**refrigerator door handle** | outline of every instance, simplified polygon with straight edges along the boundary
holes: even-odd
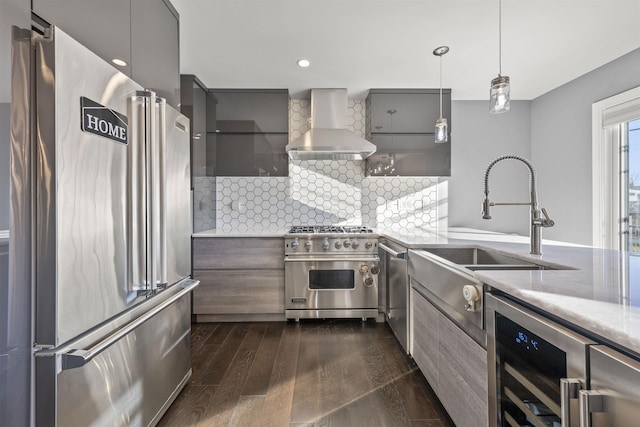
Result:
[[[146,174],[147,198],[146,202],[148,219],[146,223],[148,248],[147,253],[147,279],[148,289],[153,290],[157,288],[157,248],[156,237],[158,234],[157,227],[158,223],[157,219],[158,209],[156,205],[158,202],[158,189],[156,184],[158,181],[158,167],[159,163],[157,160],[158,153],[157,140],[158,128],[156,110],[156,93],[149,91],[147,97],[146,120],[146,129],[147,135],[146,142],[146,149],[148,154],[145,159],[147,173]]]
[[[130,100],[130,116],[131,120],[130,133],[131,143],[129,147],[129,157],[127,166],[128,180],[127,184],[129,211],[128,249],[130,253],[128,269],[128,280],[127,293],[148,291],[146,266],[148,261],[147,252],[147,230],[142,224],[146,223],[147,190],[145,185],[147,169],[145,159],[145,116],[147,108],[147,99],[149,95],[147,92],[138,91]]]
[[[167,225],[166,221],[167,213],[166,186],[167,177],[166,170],[166,145],[167,141],[166,118],[166,99],[158,97],[156,99],[157,126],[156,133],[157,139],[155,142],[156,147],[154,163],[157,167],[157,174],[156,178],[153,182],[152,187],[156,196],[156,204],[154,205],[156,226],[155,242],[157,254],[156,267],[157,281],[155,285],[166,286],[168,281],[167,276]]]
[[[168,299],[126,325],[119,329],[88,349],[72,349],[61,355],[62,357],[62,370],[67,370],[81,367],[85,365],[98,355],[147,321],[182,297],[190,292],[200,284],[199,280],[185,280],[180,291]]]

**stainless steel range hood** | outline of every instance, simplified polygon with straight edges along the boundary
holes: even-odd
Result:
[[[347,107],[347,89],[311,89],[311,129],[302,136],[286,146],[286,151],[291,159],[308,160],[362,160],[372,155],[376,150],[376,146],[363,138],[346,129]]]

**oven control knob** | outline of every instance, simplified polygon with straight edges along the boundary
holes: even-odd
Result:
[[[305,249],[308,251],[310,251],[312,247],[312,243],[311,240],[307,240],[304,245]]]
[[[374,282],[374,281],[373,277],[369,276],[365,276],[364,281],[363,279],[363,283],[366,287],[370,287],[373,286]]]
[[[340,241],[336,241],[334,245],[334,246],[336,249],[340,249],[342,247],[342,243]]]
[[[325,250],[328,250],[330,248],[330,244],[328,238],[325,238],[322,244],[322,248]]]
[[[366,265],[362,265],[360,269],[360,273],[363,275],[367,273],[368,273],[369,269],[370,268]]]
[[[377,265],[373,265],[370,270],[373,275],[378,275],[380,271],[380,267]]]
[[[348,248],[351,244],[349,240],[345,240],[343,243],[343,246],[346,248]]]
[[[299,242],[298,238],[296,238],[291,242],[291,246],[293,249],[297,249],[299,246]]]
[[[352,246],[353,249],[357,249],[359,246],[359,245],[358,241],[353,241],[351,246]]]
[[[372,247],[372,243],[370,241],[366,241],[364,245],[365,249],[370,249]]]

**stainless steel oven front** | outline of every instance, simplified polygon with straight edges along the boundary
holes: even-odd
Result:
[[[314,318],[375,318],[378,314],[378,288],[379,258],[376,254],[355,256],[346,256],[334,254],[330,256],[322,256],[301,254],[285,256],[285,311],[287,319]]]

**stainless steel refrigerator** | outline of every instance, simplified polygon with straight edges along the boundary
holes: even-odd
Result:
[[[33,296],[34,412],[36,425],[69,426],[154,426],[190,377],[190,293],[199,282],[190,279],[191,247],[189,120],[154,94],[133,81],[54,26],[43,37],[14,27],[12,81],[16,101],[12,107],[12,230],[11,243],[21,264],[12,265],[16,279],[29,279]]]

